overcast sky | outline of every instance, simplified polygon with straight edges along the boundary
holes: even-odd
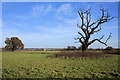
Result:
[[[82,9],[86,10],[89,8],[91,8],[92,20],[93,21],[97,19],[101,16],[100,6],[102,5],[105,9],[107,9],[111,16],[113,16],[117,17],[118,15],[118,3],[116,2],[108,2],[104,3],[98,2],[55,2],[36,2],[12,2],[6,3],[8,2],[3,2],[2,5],[2,39],[3,47],[5,46],[4,41],[6,38],[7,37],[17,37],[21,39],[25,46],[25,47],[30,48],[64,48],[68,46],[68,45],[72,46],[76,46],[76,47],[80,46],[80,43],[75,43],[74,37],[78,37],[80,36],[76,33],[81,30],[78,30],[80,29],[76,27],[77,21],[81,24],[78,13],[77,12],[78,9]],[[91,40],[94,38],[99,38],[103,35],[105,35],[102,41],[105,41],[111,32],[112,33],[112,37],[111,38],[108,42],[108,46],[113,46],[111,47],[117,48],[118,46],[118,19],[114,19],[102,25],[102,30],[99,32],[93,35],[90,40]],[[105,47],[104,45],[99,43],[100,42],[96,42],[89,47],[91,48],[100,48]]]

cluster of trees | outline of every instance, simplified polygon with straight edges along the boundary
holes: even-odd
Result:
[[[12,37],[10,38],[6,38],[5,42],[6,44],[4,51],[5,49],[5,51],[9,51],[22,50],[24,49],[24,45],[21,40],[17,37]]]

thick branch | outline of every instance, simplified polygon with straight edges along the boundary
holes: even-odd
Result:
[[[99,32],[101,29],[101,24],[100,27],[98,30],[94,31],[91,32],[90,35],[96,33],[94,32]]]
[[[77,27],[78,27],[83,31],[85,35],[87,35],[86,30],[87,29],[83,28],[83,25],[80,26],[77,22]]]
[[[107,42],[110,38],[112,33],[110,33],[110,34],[106,41],[104,42],[101,41],[102,38],[103,40],[104,35],[99,39],[95,39],[89,42],[88,45],[89,45],[95,42],[96,41],[98,41],[106,46],[108,45],[106,44]]]
[[[99,41],[100,43],[104,43],[100,41],[104,36],[104,35],[99,39],[95,39],[89,42],[88,45],[89,45],[95,42],[95,41]]]
[[[78,35],[79,33],[84,40],[85,40],[85,37],[81,34],[83,33],[78,32]]]
[[[83,44],[84,44],[82,40],[83,37],[79,38],[73,38],[76,40],[80,40],[78,41],[82,43]]]

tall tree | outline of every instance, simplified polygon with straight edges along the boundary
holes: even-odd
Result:
[[[23,50],[24,49],[24,45],[21,40],[17,37],[12,37],[10,38],[6,38],[5,43],[8,45],[5,46],[5,50],[13,51],[16,50],[20,49]]]
[[[81,47],[79,47],[83,50],[81,51],[85,51],[88,47],[90,45],[96,41],[100,42],[100,43],[105,45],[106,46],[107,46],[107,42],[110,38],[112,33],[111,32],[108,38],[107,38],[105,42],[101,41],[103,39],[104,35],[99,38],[94,39],[90,41],[89,42],[91,35],[93,35],[95,33],[99,32],[101,29],[101,24],[108,22],[112,19],[116,17],[111,17],[106,9],[105,11],[103,7],[100,7],[100,9],[102,13],[101,17],[98,18],[100,19],[95,20],[97,21],[91,22],[91,9],[86,10],[88,11],[83,11],[82,9],[78,10],[78,13],[80,17],[81,21],[81,25],[80,26],[77,22],[77,27],[81,29],[80,30],[83,32],[78,32],[78,34],[82,37],[75,38],[75,40],[79,40],[77,41],[81,43]]]

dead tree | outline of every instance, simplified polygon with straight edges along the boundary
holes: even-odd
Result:
[[[82,37],[75,38],[75,40],[79,40],[77,41],[81,43],[81,47],[79,47],[83,50],[81,51],[85,51],[88,47],[90,45],[96,41],[97,41],[105,45],[106,46],[107,46],[107,42],[110,38],[112,33],[111,32],[108,38],[107,38],[105,42],[101,41],[103,39],[104,35],[102,37],[95,39],[94,39],[90,41],[89,42],[91,35],[93,35],[95,33],[99,32],[101,29],[101,24],[105,23],[109,21],[115,17],[112,17],[109,15],[107,10],[104,10],[104,8],[100,7],[101,13],[102,11],[102,16],[98,19],[95,21],[91,23],[91,9],[86,10],[88,11],[84,11],[81,9],[82,10],[78,10],[78,14],[79,14],[81,20],[81,24],[80,26],[77,22],[77,27],[81,29],[80,30],[83,32],[78,32],[78,34]]]

